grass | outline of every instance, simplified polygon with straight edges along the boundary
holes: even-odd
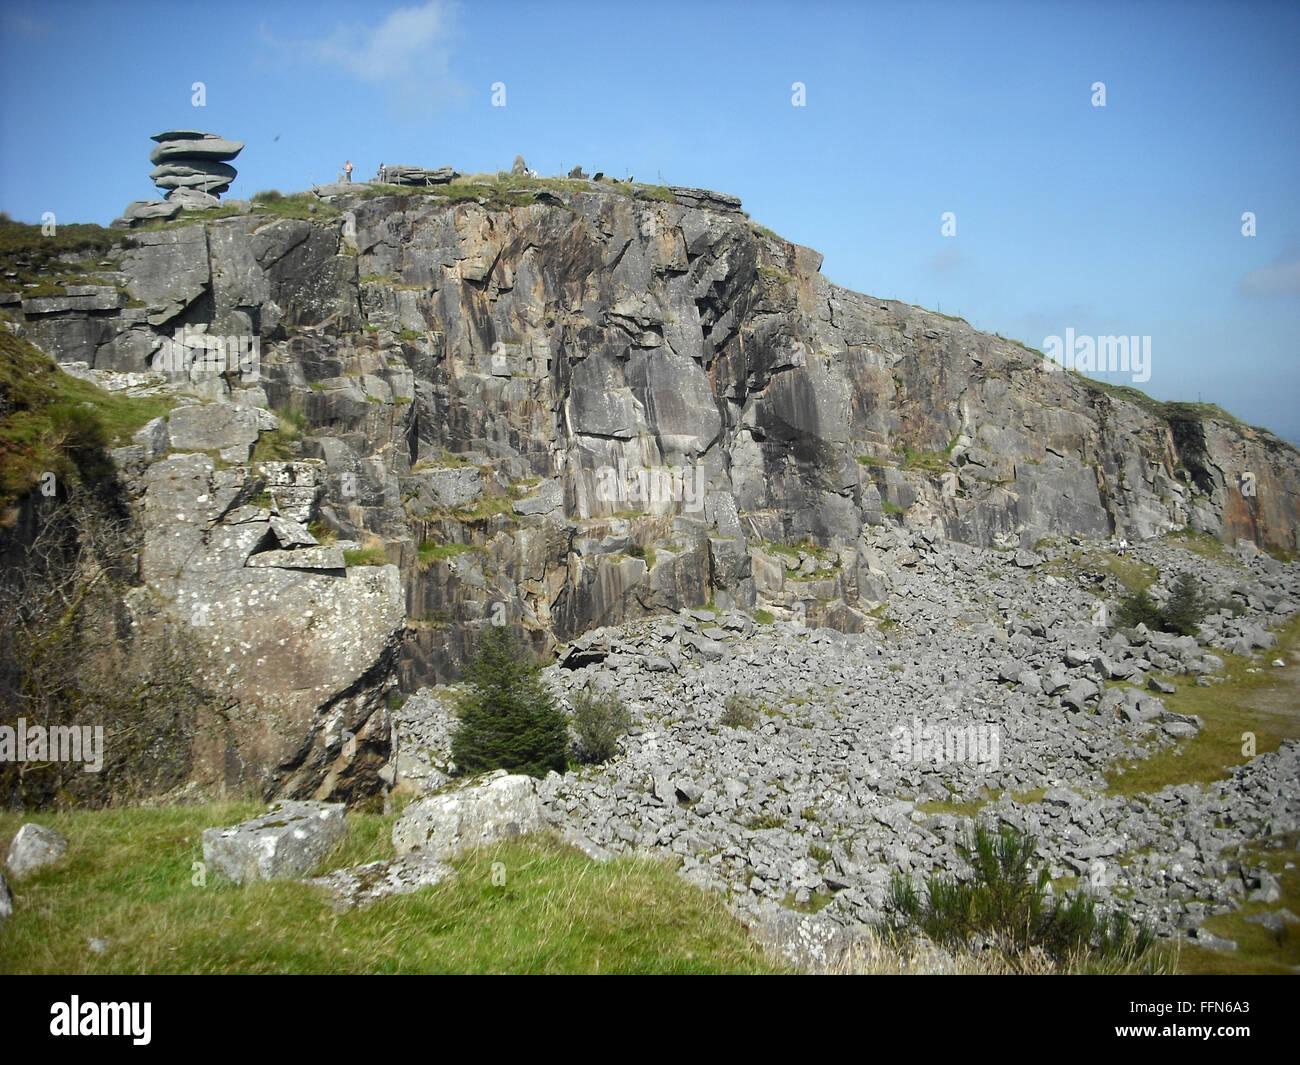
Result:
[[[340,212],[326,204],[310,192],[300,192],[286,196],[279,194],[276,190],[255,194],[252,202],[254,212],[260,215],[268,215],[278,218],[287,218],[312,221],[329,218],[336,215]]]
[[[1245,918],[1284,908],[1300,914],[1300,833],[1292,831],[1273,837],[1282,847],[1266,847],[1257,841],[1239,849],[1237,855],[1243,863],[1255,868],[1265,864],[1280,883],[1282,897],[1275,903],[1244,902],[1238,911],[1209,917],[1203,925],[1208,931],[1237,943],[1239,949],[1234,952],[1213,951],[1190,944],[1184,945],[1177,959],[1178,971],[1191,974],[1293,974],[1300,961],[1300,924],[1288,923],[1281,932],[1273,932]]]
[[[900,515],[906,513],[906,509],[895,504],[888,500],[881,500],[882,512],[887,515]]]
[[[156,809],[116,809],[40,815],[33,819],[66,835],[70,849],[60,862],[15,884],[16,910],[0,936],[0,972],[37,974],[162,973],[768,973],[790,971],[767,959],[725,909],[722,900],[688,884],[666,863],[629,856],[598,864],[549,837],[530,837],[465,855],[452,861],[460,876],[433,888],[336,916],[318,889],[291,880],[236,886],[208,872],[205,887],[193,884],[203,829],[242,820],[265,809],[249,802]],[[393,815],[349,813],[350,838],[324,865],[330,868],[389,857]],[[0,813],[0,839],[6,844],[27,815]],[[108,941],[102,954],[88,949],[91,937]],[[505,884],[493,884],[494,863]]]
[[[628,549],[627,554],[632,557],[642,559],[646,564],[648,571],[653,569],[656,563],[657,557],[654,546],[645,546],[638,544],[631,544]]]
[[[1295,695],[1300,683],[1300,666],[1294,664],[1300,654],[1300,616],[1278,631],[1279,645],[1266,653],[1267,659],[1279,656],[1292,664],[1283,669],[1267,666],[1255,668],[1249,658],[1217,651],[1225,663],[1224,683],[1201,687],[1188,675],[1171,678],[1178,691],[1161,697],[1167,709],[1179,713],[1200,715],[1206,727],[1171,750],[1160,752],[1134,765],[1116,766],[1106,775],[1111,794],[1129,795],[1157,791],[1169,784],[1206,783],[1223,777],[1226,772],[1250,759],[1243,752],[1243,733],[1253,733],[1256,754],[1274,751],[1285,738],[1300,738],[1300,702]]]
[[[1113,575],[1130,594],[1136,594],[1150,588],[1160,575],[1155,566],[1109,552],[1076,550],[1065,558],[1056,560],[1040,568],[1038,572],[1043,575],[1072,578],[1084,572],[1105,572]]]
[[[1164,535],[1162,542],[1174,545],[1206,559],[1232,566],[1239,569],[1249,569],[1241,561],[1229,552],[1225,544],[1209,534],[1195,531],[1190,527]]]
[[[44,472],[53,472],[57,479],[98,479],[112,474],[105,450],[130,443],[131,436],[150,420],[166,414],[173,406],[172,399],[159,397],[128,397],[111,394],[95,385],[62,372],[55,363],[27,341],[19,339],[0,324],[0,410],[5,413],[0,425],[0,507],[8,506],[33,488]]]
[[[56,224],[52,233],[44,234],[40,225],[31,225],[0,217],[0,272],[16,275],[0,281],[0,289],[20,290],[25,297],[65,295],[65,285],[104,284],[115,287],[113,282],[93,275],[99,264],[87,261],[76,263],[65,261],[62,256],[83,255],[90,259],[101,259],[116,245],[129,244],[130,238],[126,232],[89,224]]]
[[[915,809],[926,814],[948,814],[958,817],[975,818],[987,803],[994,801],[999,797],[983,792],[977,799],[961,802],[939,801],[929,801],[917,803]],[[1046,786],[1014,793],[1011,799],[1022,804],[1031,804],[1040,802],[1047,789]]]
[[[438,544],[431,541],[422,541],[418,548],[418,559],[417,566],[420,572],[424,572],[436,562],[448,561],[463,553],[470,551],[483,551],[483,547],[462,543],[448,543]]]
[[[908,469],[923,469],[935,472],[942,472],[948,470],[950,465],[951,454],[956,445],[958,437],[954,437],[944,450],[938,451],[927,451],[914,449],[906,446],[902,449],[903,459],[903,468]]]
[[[305,415],[296,411],[278,412],[280,425],[274,430],[260,433],[258,439],[253,448],[251,459],[254,462],[277,461],[289,461],[297,458],[299,454],[299,444],[304,434],[306,425]]]
[[[343,551],[345,566],[349,567],[358,566],[382,566],[388,564],[387,556],[382,546],[372,546],[348,550]]]

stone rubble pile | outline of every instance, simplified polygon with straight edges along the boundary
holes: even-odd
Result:
[[[1182,786],[1132,798],[1108,795],[1105,772],[1174,748],[1204,728],[1199,717],[1174,712],[1159,698],[1175,678],[1213,686],[1225,668],[1219,650],[1238,647],[1272,670],[1273,628],[1300,612],[1300,564],[1283,564],[1244,545],[1215,562],[1167,544],[1140,545],[1135,560],[1158,566],[1157,599],[1182,568],[1195,573],[1209,596],[1229,604],[1209,617],[1195,638],[1138,630],[1111,632],[1095,623],[1099,603],[1113,612],[1125,590],[1107,570],[1078,561],[1078,543],[1004,555],[897,530],[877,537],[876,550],[893,586],[883,630],[849,634],[782,621],[762,625],[741,611],[692,611],[588,632],[571,643],[545,675],[562,696],[589,684],[614,691],[631,708],[635,725],[616,760],[544,781],[539,792],[549,815],[599,850],[659,852],[680,860],[685,878],[728,893],[736,910],[758,926],[784,920],[772,908],[826,904],[818,921],[858,928],[879,918],[892,876],[960,872],[967,818],[917,808],[925,802],[986,802],[984,813],[1036,833],[1053,878],[1075,876],[1172,937],[1258,891],[1267,878],[1227,853],[1250,840],[1300,827],[1300,743],[1246,761],[1209,788]],[[417,693],[395,714],[397,784],[436,790],[454,769],[449,755],[453,690],[442,686]],[[752,728],[722,724],[729,696],[738,696],[756,712]]]

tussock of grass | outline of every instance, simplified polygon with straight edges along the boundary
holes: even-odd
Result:
[[[760,973],[785,971],[760,953],[718,898],[685,883],[668,863],[628,857],[598,864],[549,837],[531,837],[465,855],[453,862],[460,876],[431,889],[336,916],[315,887],[287,881],[236,886],[208,873],[206,887],[192,885],[204,828],[237,822],[265,809],[249,802],[190,807],[85,811],[33,818],[67,836],[70,850],[60,862],[14,884],[18,905],[0,937],[0,971],[14,973],[615,973]],[[348,814],[352,838],[323,864],[332,867],[390,857],[392,815]],[[26,816],[0,813],[0,840],[6,845]],[[89,951],[91,937],[108,940],[102,954]],[[506,877],[503,887],[493,883],[495,862]]]
[[[345,565],[349,567],[360,566],[382,566],[388,564],[386,552],[382,546],[371,546],[362,548],[346,550],[343,552]]]
[[[448,561],[463,553],[470,551],[483,551],[481,547],[475,545],[457,542],[440,544],[429,541],[423,541],[418,548],[418,559],[417,566],[422,573],[436,562],[443,561]]]

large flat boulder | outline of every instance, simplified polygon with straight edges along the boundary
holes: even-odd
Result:
[[[331,897],[331,906],[338,913],[353,907],[365,906],[379,899],[410,894],[424,887],[431,887],[457,875],[455,870],[444,862],[428,854],[417,852],[392,859],[372,862],[358,866],[336,870],[324,876],[311,879],[305,882],[328,889]]]
[[[441,858],[450,856],[463,849],[487,845],[545,829],[536,781],[525,775],[510,775],[500,770],[447,792],[411,803],[393,827],[393,842],[399,856],[418,851]]]
[[[150,161],[156,165],[180,157],[195,158],[220,161],[227,161],[236,158],[244,146],[243,142],[232,141],[208,134],[201,137],[180,137],[160,142],[150,152]]]
[[[168,431],[172,448],[181,451],[218,450],[229,462],[246,460],[261,431],[275,429],[279,421],[273,413],[262,409],[221,403],[177,408],[168,418]]]
[[[331,849],[348,835],[344,804],[338,803],[280,801],[265,814],[234,826],[206,829],[203,834],[204,861],[211,870],[237,883],[301,876],[322,860]]]

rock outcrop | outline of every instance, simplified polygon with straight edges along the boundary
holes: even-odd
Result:
[[[243,149],[244,143],[226,140],[214,134],[192,130],[169,130],[152,136],[156,144],[149,156],[155,165],[149,176],[156,186],[165,191],[165,201],[133,201],[113,224],[118,228],[128,228],[137,223],[157,219],[172,219],[182,211],[199,211],[220,206],[220,195],[228,191],[238,172],[229,164]]]
[[[385,171],[386,183],[403,186],[426,186],[446,184],[459,175],[450,167],[430,169],[407,165],[388,165]]]
[[[1276,437],[1202,405],[1162,404],[1055,369],[1023,346],[930,312],[834,287],[820,274],[821,256],[750,224],[736,198],[705,190],[551,180],[532,190],[465,182],[400,193],[335,185],[319,189],[310,220],[284,217],[255,204],[249,214],[134,235],[104,258],[104,288],[87,297],[25,300],[12,311],[29,338],[57,358],[103,380],[158,374],[189,401],[121,457],[142,509],[145,578],[183,618],[208,601],[214,673],[256,663],[256,677],[236,682],[274,727],[242,723],[226,762],[252,766],[271,794],[342,797],[384,757],[384,695],[394,671],[404,690],[454,677],[479,627],[497,619],[521,629],[539,651],[574,642],[591,628],[712,604],[850,632],[866,630],[908,560],[878,548],[882,531],[1014,553],[1032,571],[1033,548],[1046,536],[1144,539],[1187,528],[1294,552],[1300,547],[1300,453]],[[268,410],[301,425],[276,469],[253,460],[258,440],[282,437]],[[722,641],[701,630],[678,650],[708,657]],[[418,184],[453,173],[389,167]],[[270,519],[313,525],[314,546]],[[339,553],[365,555],[379,566],[337,566]],[[339,761],[344,748],[361,753],[354,773]],[[167,149],[160,167],[187,154]]]

